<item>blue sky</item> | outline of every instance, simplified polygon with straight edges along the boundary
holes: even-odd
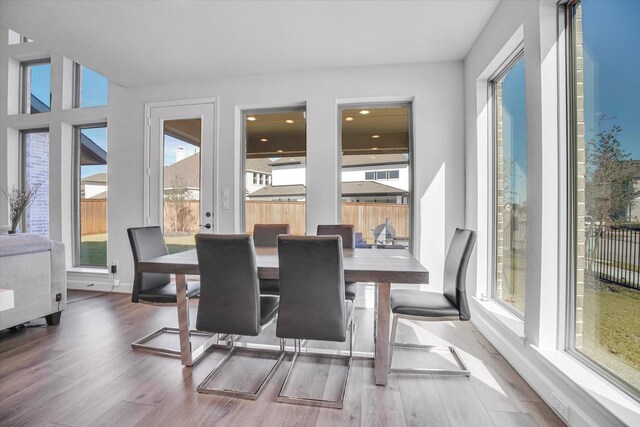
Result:
[[[592,137],[598,125],[598,118],[602,113],[609,119],[602,122],[602,127],[608,130],[614,123],[622,127],[620,139],[624,149],[631,154],[633,159],[640,159],[640,78],[640,0],[583,0],[582,4],[585,57],[585,126],[588,140]]]
[[[505,174],[512,173],[511,182],[513,194],[513,201],[521,204],[526,201],[526,136],[525,103],[525,59],[520,59],[503,78],[503,98],[502,102],[503,112],[503,155],[505,167],[509,167],[509,162],[513,161],[514,171],[505,170]]]
[[[183,147],[185,150],[185,158],[190,156],[200,151],[200,148],[194,145],[184,141],[180,140],[168,135],[164,135],[164,166],[168,166],[176,162],[176,151],[178,147]]]

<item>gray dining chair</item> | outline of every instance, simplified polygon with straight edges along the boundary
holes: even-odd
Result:
[[[255,250],[252,237],[248,234],[232,235],[196,234],[196,248],[200,273],[201,292],[196,321],[196,330],[231,336],[228,352],[213,370],[197,388],[198,392],[221,394],[255,400],[258,396],[285,356],[283,344],[278,352],[246,348],[238,348],[234,336],[258,336],[263,327],[274,319],[278,310],[279,297],[270,295],[260,295],[259,290],[258,273]],[[246,351],[255,354],[270,355],[276,361],[265,376],[259,380],[259,386],[251,390],[239,390],[228,387],[217,388],[208,386],[229,360],[233,354],[240,351]]]
[[[317,236],[326,235],[340,235],[342,239],[342,247],[345,249],[355,249],[356,243],[355,230],[354,225],[346,224],[336,224],[332,225],[317,225]],[[357,282],[345,282],[345,298],[351,301],[355,300],[357,296]]]
[[[171,274],[161,273],[140,272],[138,268],[138,262],[169,254],[161,228],[156,226],[129,228],[127,231],[132,251],[134,262],[134,278],[131,299],[133,303],[141,303],[162,306],[177,306],[176,282],[171,281]],[[179,328],[165,326],[132,343],[131,348],[145,350],[180,357],[180,350],[171,348],[154,346],[146,343],[155,338],[165,333],[179,334]],[[187,285],[187,299],[197,297],[200,291],[200,282],[191,280]],[[190,331],[194,335],[204,335],[209,336],[210,334],[194,331]]]
[[[278,238],[278,248],[280,283],[280,306],[278,312],[276,334],[280,339],[294,339],[294,355],[286,377],[276,400],[280,402],[337,408],[342,408],[347,387],[352,360],[354,327],[353,318],[353,302],[345,300],[342,243],[340,236],[282,236]],[[339,400],[327,400],[317,397],[289,395],[286,391],[297,361],[303,354],[318,357],[329,357],[347,360],[347,369]],[[321,355],[309,353],[301,353],[301,340],[317,340],[342,342],[346,341],[347,329],[349,333],[349,356],[337,355]],[[295,388],[301,390],[302,385]]]
[[[464,375],[469,377],[470,371],[453,346],[438,346],[395,342],[398,320],[405,319],[423,321],[469,321],[471,316],[466,295],[466,273],[469,260],[475,244],[476,235],[474,231],[463,229],[456,229],[446,256],[443,279],[443,293],[425,292],[414,290],[391,290],[391,305],[393,320],[390,344],[389,367],[389,372],[423,374]],[[392,368],[394,347],[400,347],[433,351],[445,350],[451,353],[459,365],[460,370],[416,368]]]
[[[289,224],[254,224],[253,234],[254,244],[256,248],[261,247],[277,247],[278,243],[277,237],[282,234],[286,235],[290,233],[290,228]],[[279,295],[279,279],[260,279],[260,293],[264,295]]]

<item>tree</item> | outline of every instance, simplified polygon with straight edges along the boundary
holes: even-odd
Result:
[[[190,203],[191,193],[188,187],[186,179],[178,174],[171,182],[171,189],[165,191],[165,205],[168,212],[167,213],[170,217],[170,226],[172,231],[179,232],[189,232],[196,221],[196,217],[192,212]]]
[[[625,219],[626,210],[636,196],[633,184],[633,177],[631,169],[626,166],[625,162],[629,161],[632,156],[621,147],[619,135],[622,131],[621,126],[614,124],[608,130],[600,127],[604,118],[603,115],[599,121],[599,128],[594,138],[589,141],[587,147],[585,175],[586,173],[586,196],[585,200],[587,212],[593,216],[596,223],[600,228],[606,224],[614,224]]]

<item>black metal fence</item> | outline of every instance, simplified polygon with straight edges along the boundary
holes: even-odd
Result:
[[[640,290],[640,230],[611,227],[588,227],[586,234],[586,265],[587,273],[613,283]]]

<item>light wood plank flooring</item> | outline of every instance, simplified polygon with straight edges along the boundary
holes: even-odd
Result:
[[[406,341],[451,344],[457,347],[473,373],[470,378],[401,375],[391,374],[388,387],[375,387],[373,364],[368,360],[354,360],[343,410],[317,408],[277,403],[275,399],[290,363],[290,356],[284,361],[257,402],[197,393],[196,388],[225,353],[221,350],[212,351],[192,369],[182,367],[177,359],[131,350],[130,343],[157,328],[177,324],[176,309],[132,304],[128,295],[69,291],[72,302],[63,313],[61,325],[55,327],[39,326],[44,320],[32,322],[31,327],[0,332],[0,426],[66,425],[71,426],[174,426],[178,425],[263,426],[479,426],[484,425],[511,426],[562,425],[560,420],[477,330],[468,322],[422,322],[400,323],[398,340]],[[371,351],[373,345],[373,287],[361,285],[357,305],[356,318],[358,325],[355,349]],[[415,350],[396,350],[394,366],[420,366],[441,367],[452,366],[453,361],[445,354],[428,354]],[[314,365],[307,362],[300,365],[296,377],[314,388],[330,387],[318,380],[328,373],[332,385],[339,383],[334,377],[344,373],[330,365]],[[233,371],[261,362],[253,358],[245,364],[236,362],[237,369],[230,365],[221,381],[233,381]],[[261,342],[276,342],[273,324],[254,340]],[[177,347],[177,336],[164,337]],[[196,301],[192,301],[192,319],[195,319]]]

